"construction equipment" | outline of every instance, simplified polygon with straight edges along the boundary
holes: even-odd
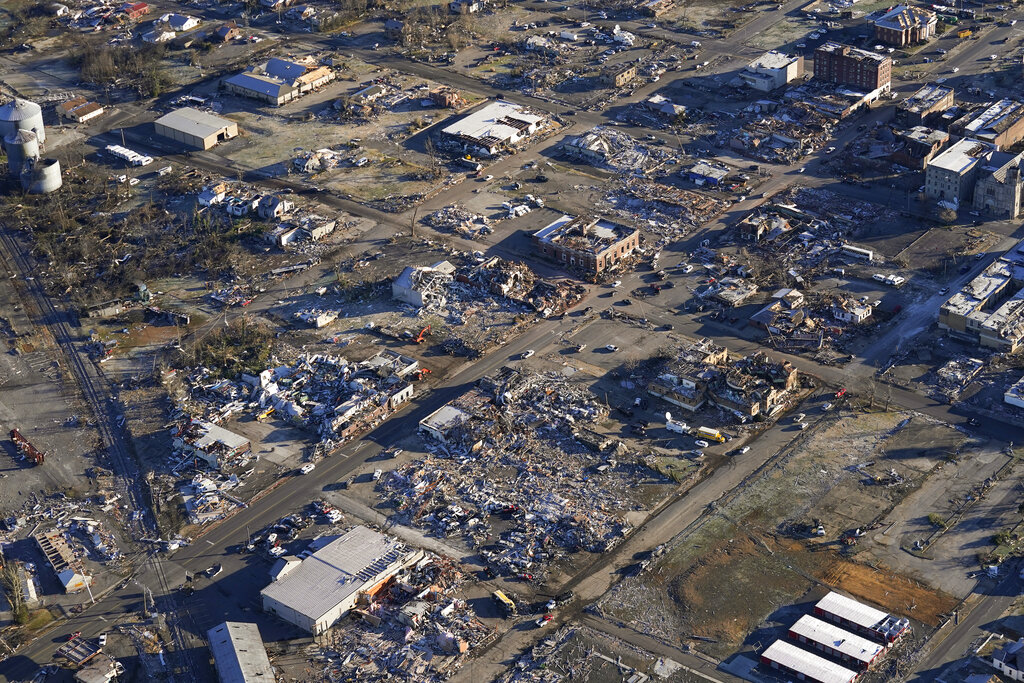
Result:
[[[415,341],[416,344],[421,344],[425,339],[425,337],[430,336],[432,332],[432,326],[428,324],[426,327],[421,330]]]
[[[12,441],[14,442],[23,458],[30,461],[35,465],[41,465],[45,460],[45,454],[37,449],[26,439],[22,435],[17,429],[12,429],[10,433]]]
[[[275,412],[275,408],[273,406],[269,406],[258,414],[257,413],[256,420],[260,422],[268,418]]]
[[[412,378],[416,381],[422,380],[427,374],[431,374],[432,370],[424,367],[417,370],[412,374]]]

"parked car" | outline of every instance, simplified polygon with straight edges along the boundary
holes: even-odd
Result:
[[[708,442],[704,440],[697,440],[694,442],[697,447],[702,448],[707,448],[710,446],[709,442]]]
[[[311,473],[315,468],[315,463],[308,463],[304,465],[300,468],[301,474],[305,475]]]
[[[527,359],[531,357],[535,354],[535,351],[531,349],[528,349],[521,354],[521,359]]]
[[[616,352],[618,349],[617,345],[609,344],[605,346],[605,349],[610,352]]]

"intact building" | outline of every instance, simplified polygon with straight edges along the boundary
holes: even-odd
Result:
[[[995,152],[981,169],[974,189],[973,210],[998,218],[1016,218],[1021,214],[1022,192],[1024,188],[1021,167],[1024,162],[1024,154],[1014,155],[1004,152]]]
[[[991,264],[981,273],[966,284],[940,307],[938,321],[939,327],[951,335],[983,347],[1011,353],[1018,351],[1024,343],[1024,241]]]
[[[814,66],[814,77],[822,81],[859,88],[869,92],[877,90],[888,90],[891,83],[892,59],[886,56],[829,41],[815,49]]]
[[[196,149],[205,150],[209,149],[218,143],[238,136],[238,128],[236,123],[224,118],[192,108],[186,107],[171,112],[156,120],[154,124],[157,134]]]
[[[901,47],[926,41],[935,36],[937,24],[937,17],[935,13],[920,7],[913,7],[905,5],[898,5],[874,21],[875,37],[878,41],[891,46]]]
[[[897,103],[897,116],[911,126],[923,125],[931,115],[945,112],[954,105],[954,89],[943,85],[935,84],[926,84],[911,96]]]
[[[838,624],[849,630],[887,644],[893,643],[910,630],[909,619],[899,618],[835,592],[831,592],[815,604],[814,614],[821,619]]]
[[[453,141],[457,142],[483,156],[493,156],[503,149],[507,149],[540,130],[545,124],[545,117],[529,113],[521,106],[508,101],[498,100],[476,110],[444,128],[441,132]]]
[[[809,615],[804,615],[790,628],[788,634],[790,638],[841,660],[845,665],[858,670],[867,670],[886,651],[884,646]]]
[[[968,138],[959,141],[931,160],[926,167],[925,193],[930,199],[953,202],[967,202],[971,200],[979,169],[996,150],[995,145]]]
[[[274,683],[276,678],[264,646],[258,627],[255,623],[225,622],[207,631],[207,636],[220,683]]]
[[[240,73],[225,79],[222,84],[228,92],[241,96],[266,102],[278,106],[293,100],[299,96],[298,88],[292,85],[269,76],[250,73]]]
[[[859,673],[782,640],[775,640],[760,656],[760,663],[775,670],[780,670],[801,680],[816,683],[853,683],[858,678]]]
[[[790,55],[774,51],[770,51],[756,59],[748,65],[739,73],[739,77],[747,86],[759,91],[766,92],[779,88],[803,76],[805,72],[803,56]]]
[[[264,610],[315,635],[322,633],[348,614],[361,598],[370,598],[382,589],[395,575],[424,558],[426,554],[421,550],[411,549],[396,540],[360,525],[352,529],[314,553],[260,592]]]
[[[595,274],[611,269],[623,259],[631,255],[639,246],[639,230],[597,218],[564,215],[532,235],[534,249],[544,257],[560,262],[566,266]]]

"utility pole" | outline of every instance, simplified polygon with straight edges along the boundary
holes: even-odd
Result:
[[[416,225],[419,207],[420,206],[415,206],[413,212],[410,224],[410,236],[415,239],[416,236]]]

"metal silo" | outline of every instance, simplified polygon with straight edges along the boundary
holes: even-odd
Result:
[[[35,159],[39,157],[39,148],[37,136],[32,131],[20,130],[4,137],[3,141],[8,159],[8,170],[11,175],[19,175],[27,159]]]
[[[32,194],[44,194],[53,192],[60,188],[62,184],[61,170],[58,159],[49,158],[29,160],[26,164],[21,176],[21,184],[23,189]]]
[[[45,135],[42,111],[39,105],[27,100],[15,98],[0,107],[0,139],[20,130],[27,130],[35,133],[41,146],[45,141]]]

